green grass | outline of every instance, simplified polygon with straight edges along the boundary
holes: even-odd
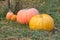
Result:
[[[50,33],[46,31],[41,31],[43,30],[39,31],[34,31],[30,30],[28,25],[23,25],[13,21],[1,20],[0,23],[0,38],[4,38],[13,37],[23,38],[21,39],[26,38],[28,38],[28,40],[30,39],[33,40],[59,40],[60,38],[60,32],[59,31],[55,31],[53,32],[52,30],[51,34],[52,32],[51,36]],[[49,35],[50,35],[50,36],[49,37]]]

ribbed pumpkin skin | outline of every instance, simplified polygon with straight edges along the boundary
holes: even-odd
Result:
[[[12,13],[11,11],[6,14],[6,19],[9,20],[10,20],[13,15],[14,15],[13,12]]]
[[[17,22],[21,24],[28,24],[32,16],[33,16],[39,13],[36,9],[32,8],[30,9],[26,9],[20,10],[17,14]]]
[[[32,17],[29,23],[29,26],[31,30],[44,30],[49,31],[53,30],[54,26],[54,22],[52,18],[52,17],[47,14],[40,14],[42,15],[37,15]]]
[[[11,18],[12,21],[16,21],[16,15],[13,15]]]

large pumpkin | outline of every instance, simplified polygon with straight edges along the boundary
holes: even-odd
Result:
[[[29,23],[29,26],[31,30],[45,30],[49,31],[53,30],[54,26],[54,22],[52,17],[50,15],[46,14],[42,14],[40,15],[36,15],[32,17]]]
[[[13,15],[11,18],[12,21],[16,21],[16,15]]]
[[[17,22],[22,24],[26,24],[29,23],[30,20],[32,16],[33,16],[39,13],[37,9],[33,8],[29,8],[31,9],[26,9],[20,10],[17,14]]]
[[[14,15],[13,12],[9,11],[6,15],[6,19],[9,20],[10,20],[13,15]]]

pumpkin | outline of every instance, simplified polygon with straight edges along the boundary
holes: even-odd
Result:
[[[39,13],[37,9],[33,8],[29,8],[31,9],[24,9],[20,10],[17,14],[17,22],[21,24],[28,24],[32,16],[33,16]]]
[[[6,19],[9,20],[10,20],[13,15],[14,15],[13,12],[9,11],[6,15]]]
[[[11,18],[12,21],[16,21],[16,15],[13,15]]]
[[[52,17],[50,15],[46,14],[42,14],[40,15],[36,15],[32,17],[29,23],[29,28],[32,30],[44,30],[49,31],[53,30],[54,26],[54,21]]]

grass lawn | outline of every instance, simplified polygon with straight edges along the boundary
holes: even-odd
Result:
[[[18,23],[13,21],[1,20],[0,21],[0,38],[6,38],[4,39],[8,38],[6,39],[11,38],[9,39],[14,38],[16,39],[14,40],[17,40],[18,37],[20,40],[60,40],[60,32],[55,30],[54,29],[54,33],[53,31],[50,33],[46,31],[41,31],[43,30],[39,31],[34,31],[30,30],[28,25],[22,25]]]

